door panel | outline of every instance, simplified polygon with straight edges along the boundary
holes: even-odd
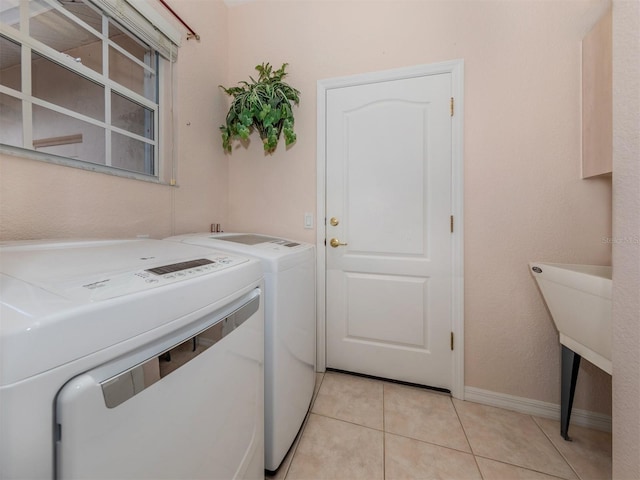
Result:
[[[422,278],[372,274],[346,273],[347,305],[347,330],[344,338],[354,341],[369,341],[401,346],[407,345],[424,348],[427,342],[424,322],[427,290],[427,280]]]
[[[346,157],[349,161],[345,163],[345,224],[349,230],[349,238],[352,250],[364,253],[388,253],[422,254],[424,249],[423,222],[425,217],[423,203],[410,201],[424,196],[424,176],[422,132],[425,128],[428,105],[400,100],[375,102],[344,113],[345,135],[348,139]],[[393,139],[412,138],[403,146],[402,161],[398,158],[398,142]],[[381,161],[372,162],[373,158]]]
[[[451,203],[451,120],[449,109],[451,94],[451,74],[443,73],[332,89],[327,92],[327,164],[326,213],[339,221],[336,226],[328,222],[326,255],[327,367],[334,368],[450,389],[452,357],[450,348],[452,252],[450,227]],[[345,244],[334,248],[328,241],[333,238]]]

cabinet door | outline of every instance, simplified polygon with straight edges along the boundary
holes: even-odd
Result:
[[[612,19],[610,9],[587,35],[582,41],[582,101],[583,105],[582,118],[583,127],[582,146],[582,179],[612,172]]]

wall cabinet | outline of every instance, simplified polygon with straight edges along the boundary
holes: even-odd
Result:
[[[582,178],[612,173],[612,18],[610,9],[585,37],[582,42]]]

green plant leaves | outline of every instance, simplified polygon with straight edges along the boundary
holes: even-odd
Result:
[[[242,126],[247,127],[251,126],[253,122],[253,117],[252,112],[244,110],[243,109],[238,117],[237,122],[239,122]]]
[[[250,76],[250,82],[243,81],[239,82],[239,86],[226,88],[219,86],[225,93],[233,97],[225,123],[220,128],[223,144],[223,149],[227,152],[232,152],[232,141],[237,140],[246,141],[254,128],[259,132],[266,153],[271,153],[276,149],[281,133],[284,133],[285,143],[287,147],[296,141],[292,104],[298,105],[300,92],[282,81],[286,74],[287,63],[283,64],[280,69],[273,71],[273,67],[268,63],[264,63],[255,67],[259,74],[257,81]]]
[[[293,123],[286,119],[283,123],[283,131],[285,138],[285,143],[287,146],[295,142],[296,140],[296,135],[293,129]]]

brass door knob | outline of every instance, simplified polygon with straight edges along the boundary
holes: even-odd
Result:
[[[330,221],[330,225],[333,226],[337,226],[339,224],[339,220],[335,217],[331,217]]]
[[[331,247],[336,248],[339,246],[345,246],[348,244],[346,243],[342,243],[336,238],[332,238],[330,241],[330,243]]]

